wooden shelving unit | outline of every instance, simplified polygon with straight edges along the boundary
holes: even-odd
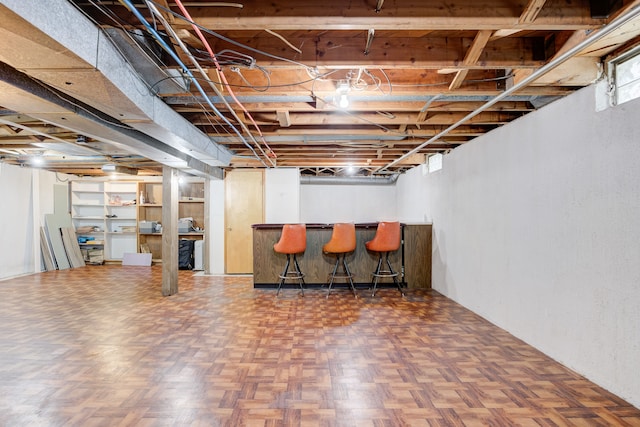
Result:
[[[148,250],[152,255],[153,262],[160,262],[162,258],[162,229],[156,229],[145,232],[140,230],[139,225],[142,221],[162,224],[162,183],[158,181],[123,181],[73,180],[71,184],[71,210],[72,220],[78,236],[93,238],[80,246],[85,249],[102,249],[105,262],[122,260],[124,253],[142,252]],[[188,232],[179,233],[179,239],[202,240],[205,234],[204,191],[204,181],[196,178],[180,184],[179,201],[179,218],[193,218],[193,228]]]
[[[179,203],[179,218],[193,218],[193,228],[200,231],[193,230],[186,233],[179,233],[179,239],[203,240],[204,236],[204,181],[188,181],[180,184]],[[138,197],[144,199],[144,203],[138,205],[138,222],[146,221],[162,225],[162,182],[138,182]],[[153,262],[160,262],[162,257],[162,231],[142,232],[138,229],[138,251],[148,250],[152,255]]]

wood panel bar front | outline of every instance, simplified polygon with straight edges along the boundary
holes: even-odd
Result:
[[[390,254],[390,260],[395,271],[400,272],[400,279],[404,281],[408,288],[431,288],[431,224],[409,225],[402,224],[404,237],[400,250]],[[286,262],[286,255],[277,253],[273,249],[273,245],[279,240],[282,230],[282,224],[254,224],[253,229],[253,265],[254,287],[276,287]],[[305,275],[305,283],[309,286],[319,286],[327,283],[335,262],[335,256],[322,253],[322,248],[331,238],[333,224],[307,224],[307,245],[305,253],[297,256],[301,270]],[[378,254],[366,250],[365,243],[374,237],[377,227],[377,223],[356,224],[356,250],[346,257],[355,284],[360,287],[369,285],[378,260]],[[391,279],[386,279],[380,283],[393,283]],[[341,281],[338,285],[345,283]]]

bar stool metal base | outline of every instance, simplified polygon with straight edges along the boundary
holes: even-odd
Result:
[[[382,278],[387,278],[391,277],[403,297],[404,297],[404,292],[398,279],[399,273],[394,271],[389,260],[389,252],[384,252],[385,261],[388,269],[383,269],[383,253],[379,253],[379,258],[376,270],[373,273],[373,279],[372,284],[373,286],[372,297],[375,296],[379,279]]]
[[[330,280],[328,290],[326,297],[327,298],[329,297],[333,283],[335,279],[348,279],[350,287],[353,292],[355,297],[357,298],[357,294],[352,278],[354,277],[349,270],[345,257],[346,257],[346,253],[336,253],[336,261]],[[342,274],[337,274],[339,264],[342,265]]]
[[[277,290],[276,297],[278,297],[280,291],[282,286],[286,280],[298,280],[302,295],[304,297],[304,288],[305,284],[304,279],[304,275],[301,271],[297,261],[296,254],[293,254],[293,264],[294,270],[289,272],[289,268],[291,263],[290,254],[287,254],[287,261],[284,268],[283,273],[279,275],[280,281]]]

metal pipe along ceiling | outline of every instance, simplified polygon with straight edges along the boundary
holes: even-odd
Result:
[[[399,163],[410,156],[416,153],[426,146],[442,137],[458,127],[467,121],[513,93],[525,87],[530,83],[539,78],[551,70],[577,54],[581,51],[602,38],[606,36],[628,22],[640,15],[640,5],[631,9],[628,13],[617,18],[603,27],[596,33],[559,56],[537,70],[529,76],[486,103],[463,118],[450,126],[415,148],[393,161],[379,169],[374,173],[378,173]]]
[[[376,176],[360,177],[339,177],[309,176],[300,176],[300,184],[303,185],[375,185],[388,185],[395,184],[398,178],[399,174],[393,174],[393,175],[381,177]]]

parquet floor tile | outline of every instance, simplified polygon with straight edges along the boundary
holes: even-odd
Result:
[[[393,426],[640,426],[640,411],[434,291],[410,291],[405,299],[392,289],[380,289],[373,299],[362,289],[357,300],[351,293],[336,291],[327,299],[323,289],[309,289],[303,298],[296,289],[284,289],[276,300],[274,290],[254,288],[250,276],[213,277],[180,270],[180,293],[170,297],[161,297],[161,268],[107,266],[104,265],[44,273],[0,281],[0,426],[302,426],[372,427]]]

